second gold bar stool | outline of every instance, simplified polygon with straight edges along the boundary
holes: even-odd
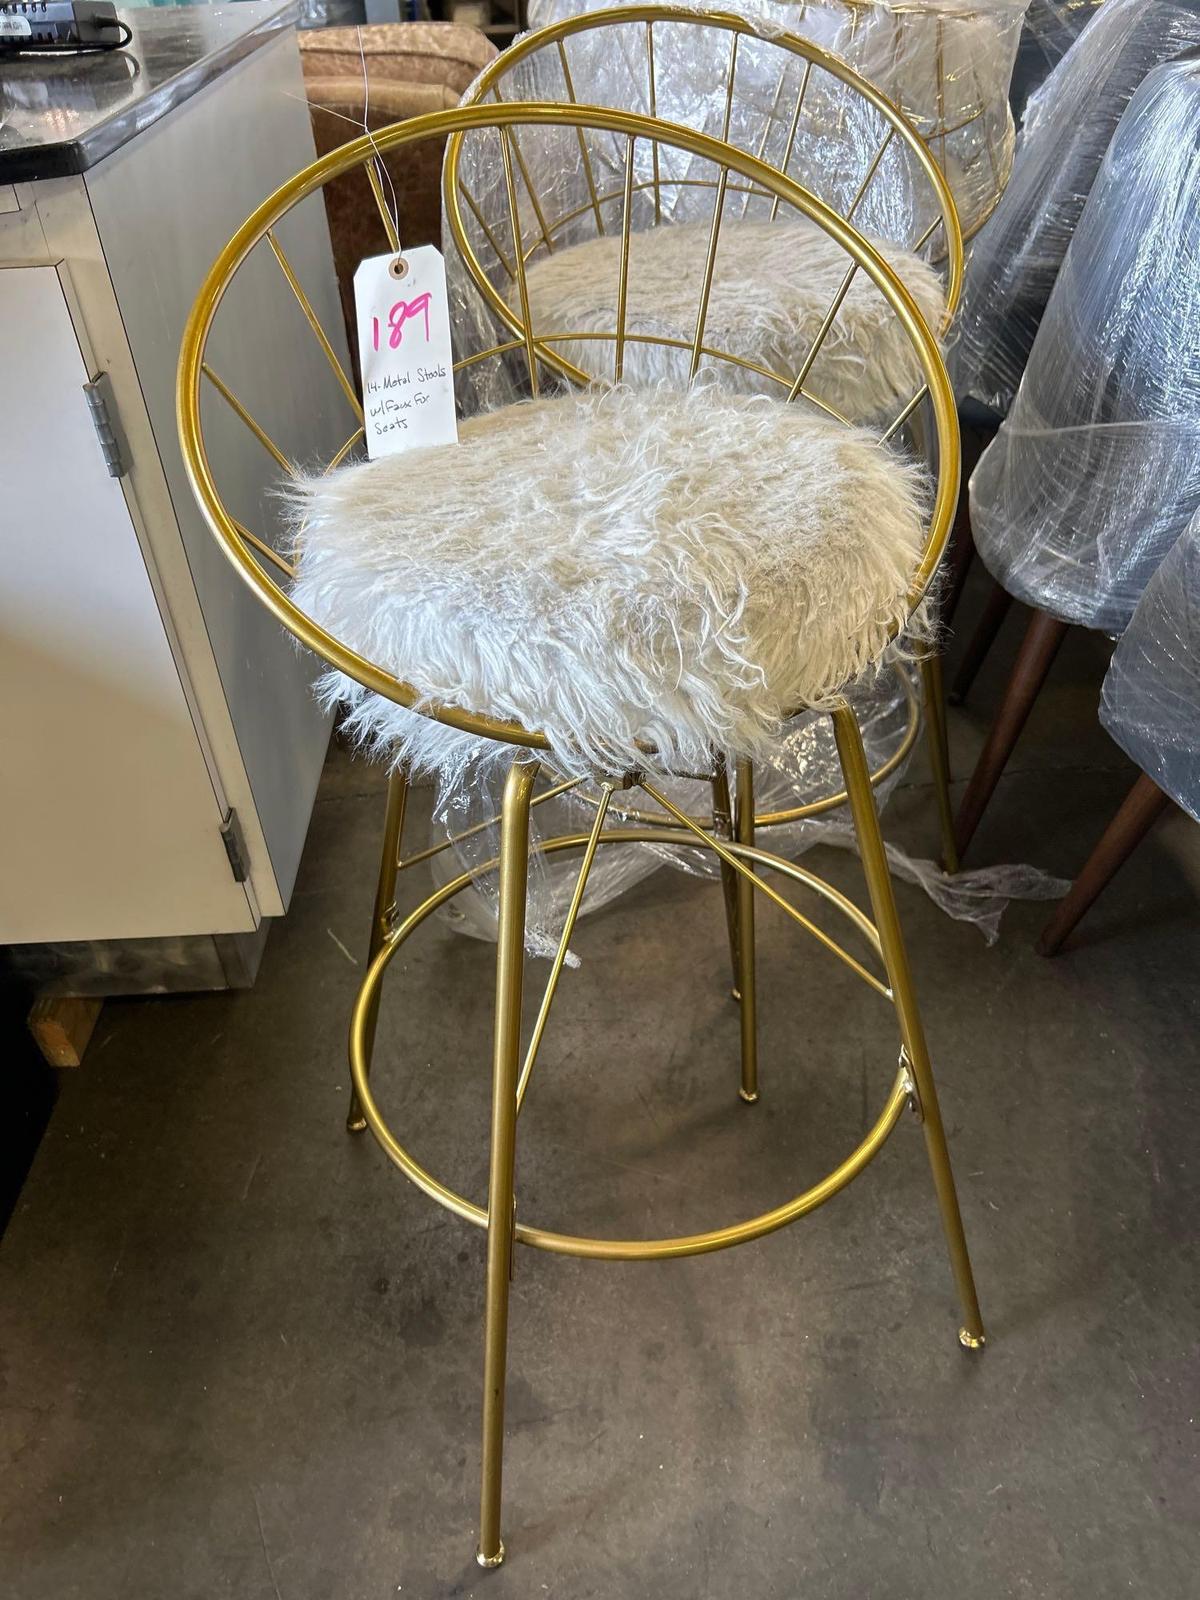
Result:
[[[977,1350],[985,1339],[924,1032],[898,919],[858,723],[840,688],[879,657],[921,602],[947,538],[959,483],[954,403],[934,339],[905,288],[866,241],[804,188],[717,140],[643,117],[600,108],[517,104],[463,108],[402,123],[325,156],[277,190],[240,228],[206,277],[185,334],[178,379],[179,431],[194,493],[225,554],[273,615],[328,664],[359,728],[430,764],[449,739],[478,738],[506,768],[498,857],[444,884],[401,920],[393,900],[408,780],[399,761],[390,788],[373,955],[353,1010],[349,1057],[365,1120],[387,1157],[431,1198],[487,1233],[479,1564],[499,1565],[509,1287],[516,1244],[597,1259],[646,1261],[714,1252],[764,1236],[819,1207],[864,1170],[910,1107],[920,1120],[961,1313],[960,1344]],[[628,163],[614,179],[628,195],[640,144],[711,164],[721,198],[749,184],[775,195],[788,215],[822,231],[874,285],[913,352],[916,392],[937,440],[937,478],[923,494],[918,470],[878,439],[846,426],[804,382],[779,374],[790,400],[734,396],[702,381],[683,390],[556,389],[544,331],[526,317],[520,335],[459,357],[465,363],[522,357],[531,398],[462,423],[459,444],[347,467],[361,437],[361,411],[330,344],[332,376],[355,417],[345,448],[298,491],[306,508],[291,554],[275,550],[228,509],[204,421],[221,401],[284,466],[288,457],[210,361],[209,336],[247,258],[274,255],[289,290],[312,312],[280,242],[287,214],[336,176],[424,138],[491,139],[512,200],[510,245],[519,236],[513,141],[583,132],[612,136]],[[692,846],[712,852],[735,874],[738,898],[765,897],[895,1012],[899,1063],[871,1130],[830,1174],[770,1211],[698,1234],[633,1239],[569,1235],[541,1228],[521,1212],[514,1169],[518,1115],[595,855],[637,841],[679,843],[681,828]],[[420,1164],[394,1132],[374,1093],[369,1068],[381,983],[391,961],[431,914],[486,873],[498,875],[500,908],[493,1037],[490,1160],[486,1206],[454,1191]],[[750,835],[749,761],[786,716],[807,703],[830,713],[871,904],[870,917],[811,870],[768,853]],[[545,854],[580,853],[578,883],[528,1042],[522,1024],[530,812],[539,797],[581,783],[596,797],[589,829],[541,841]],[[743,805],[729,838],[699,824],[673,804],[663,780],[701,771],[719,786],[732,765]],[[647,606],[688,630],[688,672],[654,652],[638,658],[640,690],[629,688]],[[637,787],[672,825],[611,825],[612,796]],[[629,473],[649,442],[663,493],[629,496]],[[645,570],[612,558],[629,527],[649,563]],[[813,902],[843,921],[857,952],[812,919]],[[742,989],[754,979],[749,917],[740,926]],[[507,532],[510,512],[529,533],[519,570]],[[452,696],[430,684],[457,664],[465,682]],[[700,311],[694,349],[715,362],[730,357],[707,343]],[[747,699],[728,648],[736,624],[736,656],[756,694]],[[695,596],[721,627],[696,628]],[[486,596],[490,611],[462,607],[466,593]],[[631,337],[618,317],[610,339]],[[804,895],[803,910],[777,884]],[[544,766],[551,791],[536,790]]]
[[[522,37],[481,72],[465,100],[472,105],[531,100],[599,105],[656,116],[717,137],[799,182],[870,239],[915,298],[935,334],[945,339],[957,311],[963,280],[963,239],[953,197],[934,150],[888,96],[803,32],[801,8],[771,21],[663,4],[627,4],[574,14]],[[791,229],[767,226],[780,212],[773,195],[741,189],[726,207],[719,246],[723,267],[706,312],[706,340],[735,357],[712,367],[716,380],[733,389],[770,393],[779,386],[756,359],[769,346],[774,367],[799,375],[849,419],[883,430],[909,394],[902,339],[887,338],[869,282],[850,275],[838,247],[820,235],[805,237],[799,262]],[[581,134],[577,140],[514,145],[528,299],[534,321],[555,331],[545,357],[573,382],[610,381],[616,368],[616,349],[601,336],[610,324],[624,193],[603,180],[613,161],[606,146]],[[646,154],[631,186],[633,221],[626,285],[625,327],[654,338],[624,340],[621,380],[647,384],[668,369],[687,377],[716,180],[701,166]],[[521,307],[513,252],[503,247],[508,202],[501,173],[485,149],[457,144],[445,172],[448,256],[480,290],[461,306],[479,337],[496,314],[518,332]],[[944,866],[957,871],[941,657],[931,649],[917,656],[921,697],[909,693],[907,728],[871,775],[878,785],[909,755],[924,715]],[[817,784],[788,803],[758,808],[755,826],[785,827],[845,805],[846,796]],[[509,384],[488,384],[489,407],[517,397]],[[729,892],[731,943],[736,951],[737,899]]]

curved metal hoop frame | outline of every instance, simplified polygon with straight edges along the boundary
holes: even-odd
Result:
[[[937,65],[938,101],[936,116],[927,132],[916,131],[926,144],[939,149],[939,166],[944,171],[947,165],[947,140],[983,117],[988,113],[977,72],[971,67],[978,98],[976,107],[950,122],[945,104],[946,68],[945,24],[970,19],[980,13],[970,0],[963,0],[961,11],[932,12],[919,0],[897,3],[893,0],[889,10],[897,17],[916,16],[935,25],[934,53]],[[999,158],[989,136],[986,146],[992,177],[991,193],[985,205],[973,214],[963,232],[964,245],[976,236],[998,205],[1010,178],[1013,158],[1012,139],[1003,155]],[[870,12],[876,0],[839,0],[855,17]],[[1004,109],[1006,126],[1012,133],[1012,114],[1006,101]],[[805,10],[809,0],[800,0],[800,10]]]
[[[624,6],[581,13],[520,37],[478,75],[466,104],[505,103],[502,87],[523,62],[546,53],[557,61],[568,103],[580,104],[568,54],[569,40],[607,30],[640,37],[645,52],[646,78],[651,115],[658,115],[654,26],[686,27],[731,35],[724,97],[726,130],[737,95],[738,44],[743,38],[779,53],[783,63],[774,97],[766,115],[755,158],[763,161],[772,127],[790,127],[782,169],[785,176],[815,69],[847,87],[888,124],[881,147],[869,160],[860,188],[841,216],[848,225],[877,174],[882,157],[895,138],[906,148],[931,193],[938,216],[922,235],[906,242],[905,248],[918,252],[941,226],[946,277],[944,314],[938,332],[942,336],[950,326],[961,295],[964,268],[963,237],[956,205],[943,171],[921,135],[897,105],[840,58],[796,34],[777,30],[763,31],[761,22],[716,9],[701,10],[661,4]],[[461,184],[461,141],[455,141],[449,150],[444,175],[446,213],[460,253],[492,307],[503,316],[463,228],[457,192]],[[600,224],[603,204],[621,199],[620,194],[600,195],[595,186],[585,143],[580,139],[580,154],[589,174],[589,207]],[[539,210],[538,217],[547,223],[539,241],[552,245],[555,232],[575,220],[579,212],[548,222]],[[797,61],[804,63],[794,105],[783,103],[789,75]],[[594,377],[559,359],[559,371],[577,381]],[[521,167],[528,193],[537,177]],[[702,187],[713,186],[715,180],[697,180]]]
[[[412,119],[338,148],[297,174],[265,201],[235,233],[207,274],[184,332],[177,383],[177,415],[185,468],[204,517],[232,565],[277,619],[305,645],[363,687],[409,708],[418,701],[417,692],[376,663],[362,657],[299,609],[260,559],[287,568],[264,541],[239,524],[224,504],[208,455],[201,417],[201,385],[206,377],[286,471],[291,465],[209,367],[205,357],[209,333],[232,277],[264,238],[281,258],[274,231],[281,218],[329,181],[363,164],[375,178],[376,194],[391,237],[396,236],[372,162],[376,156],[417,141],[483,129],[496,130],[506,151],[512,128],[545,126],[574,130],[592,129],[625,136],[629,149],[638,138],[682,150],[753,184],[819,225],[873,282],[901,324],[925,379],[907,411],[929,398],[937,441],[938,478],[926,541],[906,600],[911,611],[919,604],[937,568],[948,539],[958,495],[959,441],[954,397],[937,345],[909,292],[867,241],[807,190],[755,158],[704,135],[648,118],[594,107],[515,103],[465,107]],[[543,733],[460,707],[420,707],[422,711],[449,726],[483,737],[544,751],[548,743]],[[471,355],[455,366],[469,365],[506,349],[524,348],[532,386],[536,389],[538,366],[548,360],[548,347],[508,313],[515,335],[511,343]],[[515,188],[506,162],[514,237],[519,237]],[[347,456],[362,434],[360,425],[331,465]],[[339,371],[344,391],[359,410],[348,379]]]
[[[614,1260],[647,1260],[707,1253],[750,1241],[781,1228],[825,1203],[857,1176],[882,1147],[912,1097],[913,1088],[906,1064],[902,1062],[880,1116],[862,1141],[828,1176],[777,1208],[737,1224],[697,1234],[661,1239],[623,1240],[561,1234],[517,1221],[514,1236],[520,1243],[556,1253]],[[498,869],[498,857],[440,887],[396,927],[373,960],[360,987],[351,1022],[350,1059],[355,1088],[368,1126],[388,1158],[428,1196],[465,1220],[486,1229],[488,1212],[440,1183],[409,1152],[391,1131],[370,1089],[369,1057],[381,986],[388,967],[402,945],[430,915],[476,881]],[[740,861],[770,868],[815,892],[847,919],[878,956],[882,955],[878,930],[854,903],[807,869],[761,849],[731,841],[721,846]],[[679,844],[679,834],[664,827],[606,831],[597,836],[599,845],[648,843]],[[546,855],[587,849],[593,835],[580,833],[546,839],[537,848]],[[891,991],[876,981],[873,987],[891,1002]],[[693,834],[688,845],[702,845],[702,840]]]

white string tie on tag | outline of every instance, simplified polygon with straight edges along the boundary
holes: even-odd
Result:
[[[377,175],[382,182],[386,181],[391,197],[390,213],[394,235],[399,244],[401,237],[399,224],[398,201],[392,180],[369,124],[369,111],[370,91],[368,71],[366,65],[361,26],[356,26],[356,40],[359,48],[363,87],[363,130],[368,138],[375,153],[372,158]],[[408,267],[401,245],[398,253],[389,266],[389,274],[399,282],[407,275]]]

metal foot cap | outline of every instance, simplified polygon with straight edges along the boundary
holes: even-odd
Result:
[[[971,1350],[982,1349],[985,1345],[986,1341],[984,1333],[973,1334],[965,1327],[961,1327],[958,1333],[959,1344],[964,1348]]]
[[[500,1540],[496,1553],[491,1556],[485,1555],[482,1550],[477,1550],[476,1555],[477,1564],[482,1568],[490,1570],[499,1567],[503,1562],[506,1554],[504,1544]]]
[[[346,1119],[346,1129],[348,1133],[355,1134],[365,1131],[367,1127],[365,1116],[360,1115],[356,1117],[351,1116]]]
[[[759,1093],[757,1090],[749,1091],[744,1088],[739,1088],[738,1093],[742,1101],[748,1104],[752,1104],[757,1102],[759,1098]]]

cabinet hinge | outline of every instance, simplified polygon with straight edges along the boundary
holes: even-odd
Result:
[[[235,809],[230,808],[219,829],[234,879],[237,883],[245,883],[249,877],[246,846],[240,823]]]
[[[128,470],[129,462],[128,445],[121,428],[108,373],[102,373],[83,386],[84,391],[107,471],[113,478],[122,478]]]

